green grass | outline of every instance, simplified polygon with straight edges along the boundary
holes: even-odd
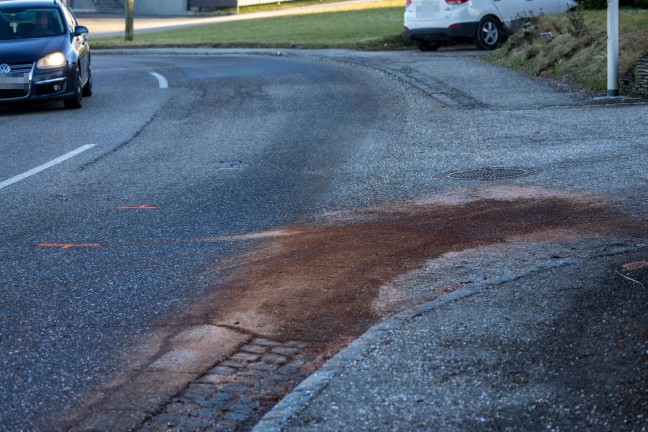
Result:
[[[390,48],[397,49],[405,47],[399,37],[402,30],[404,8],[399,0],[387,0],[383,2],[359,6],[352,6],[333,12],[316,13],[218,24],[184,29],[152,33],[136,34],[134,42],[126,42],[120,37],[92,39],[93,48],[154,47],[250,47],[273,48],[344,48],[369,50]]]
[[[522,70],[537,76],[545,76],[577,84],[583,87],[599,91],[607,88],[607,36],[606,29],[607,11],[584,11],[584,31],[579,36],[570,30],[569,14],[553,15],[531,20],[529,32],[513,35],[505,45],[486,58],[497,64]],[[621,81],[631,81],[633,70],[639,58],[648,53],[648,10],[620,10],[619,19],[619,31],[620,71]],[[540,32],[550,32],[554,35],[551,39],[540,36]]]

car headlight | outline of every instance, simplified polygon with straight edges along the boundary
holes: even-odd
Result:
[[[55,52],[44,57],[39,60],[37,64],[37,69],[51,69],[63,67],[68,63],[63,53],[59,52]]]

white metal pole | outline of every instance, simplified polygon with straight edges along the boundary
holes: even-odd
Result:
[[[619,40],[618,36],[619,4],[619,0],[608,0],[607,28],[608,44],[608,86],[607,95],[614,97],[619,96]]]

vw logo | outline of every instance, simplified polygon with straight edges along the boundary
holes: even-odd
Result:
[[[10,65],[6,64],[1,64],[0,67],[0,73],[5,74],[9,73],[11,72],[11,68]]]

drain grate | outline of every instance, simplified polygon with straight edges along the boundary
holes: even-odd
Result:
[[[495,167],[486,167],[488,168],[483,168],[468,170],[457,171],[446,174],[446,176],[453,179],[470,180],[494,180],[512,178],[526,176],[532,172],[529,170],[513,168]]]

